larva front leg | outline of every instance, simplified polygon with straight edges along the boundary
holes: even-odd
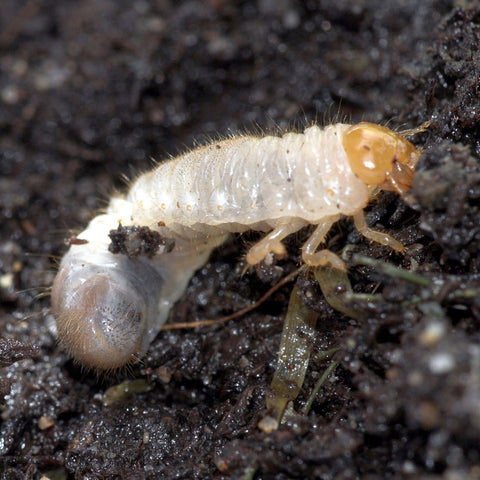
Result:
[[[339,216],[334,216],[325,221],[317,227],[302,248],[302,257],[305,263],[311,266],[320,266],[331,265],[332,267],[342,271],[346,271],[345,263],[335,254],[327,249],[317,251],[320,244],[324,241],[325,237],[332,226],[339,218]],[[404,252],[405,248],[403,244],[386,233],[370,229],[366,223],[364,211],[362,210],[353,215],[354,224],[357,229],[364,237],[400,252]]]
[[[403,252],[406,250],[403,244],[389,235],[383,232],[373,230],[368,227],[366,223],[365,216],[363,209],[353,216],[355,226],[360,233],[365,237],[373,241],[382,245],[387,246],[394,250],[399,252]]]

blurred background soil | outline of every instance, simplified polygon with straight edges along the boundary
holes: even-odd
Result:
[[[480,478],[480,257],[480,126],[480,8],[476,1],[289,0],[229,1],[2,0],[0,4],[0,323],[0,476],[6,479],[211,479],[441,479]],[[339,252],[345,246],[378,262],[375,267],[349,261],[349,277],[356,292],[376,292],[380,301],[362,305],[367,319],[359,323],[331,309],[310,279],[298,280],[302,296],[320,315],[307,378],[293,410],[299,412],[330,360],[321,359],[321,351],[340,345],[337,368],[320,392],[308,415],[292,414],[276,433],[265,433],[256,425],[266,415],[265,398],[274,372],[281,331],[292,283],[282,288],[253,313],[224,325],[160,333],[143,362],[115,375],[105,376],[81,370],[56,343],[48,293],[67,238],[81,230],[114,190],[125,188],[125,181],[159,161],[209,139],[245,131],[275,132],[343,119],[353,122],[366,120],[405,130],[430,120],[429,130],[413,139],[424,150],[411,194],[403,200],[385,193],[369,208],[368,221],[376,229],[385,229],[409,247],[404,257],[361,239],[347,220],[333,229],[329,247]],[[308,231],[288,240],[289,256],[267,271],[242,274],[246,247],[257,235],[236,236],[214,253],[209,263],[196,274],[171,316],[171,322],[218,318],[251,304],[299,264],[299,249]],[[110,387],[135,378],[135,393],[119,392],[108,402],[104,394]],[[417,274],[423,281],[398,277],[382,267],[386,263]]]

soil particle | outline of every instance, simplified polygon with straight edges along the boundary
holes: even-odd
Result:
[[[10,365],[17,361],[34,356],[39,353],[38,352],[35,346],[29,345],[23,343],[10,338],[11,339],[2,338],[0,341],[0,367],[5,367]]]
[[[434,46],[430,62],[425,62],[422,66],[422,76],[417,78],[417,82],[421,84],[422,95],[428,119],[432,122],[432,126],[441,138],[447,138],[453,141],[472,145],[477,158],[480,152],[480,144],[478,140],[478,130],[480,122],[480,100],[476,92],[478,85],[478,68],[480,57],[478,46],[480,39],[480,15],[478,8],[464,9],[458,8],[451,11],[443,20],[438,29],[438,38]]]
[[[460,144],[452,144],[446,140],[428,150],[419,162],[418,169],[413,182],[412,194],[418,202],[421,213],[421,228],[428,232],[443,249],[443,256],[448,258],[453,266],[460,272],[466,268],[473,273],[479,272],[479,268],[477,255],[480,248],[480,164],[478,159],[470,154],[470,149]],[[473,261],[473,265],[468,264]]]
[[[144,255],[151,259],[156,254],[171,251],[174,246],[174,242],[168,240],[162,237],[159,232],[151,230],[147,225],[142,227],[136,226],[126,226],[119,225],[117,229],[110,231],[109,236],[111,240],[109,247],[109,251],[115,254],[121,254],[126,255],[130,258],[137,257],[140,255]]]

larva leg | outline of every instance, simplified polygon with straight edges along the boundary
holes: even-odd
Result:
[[[353,216],[355,226],[360,233],[365,237],[382,245],[387,246],[394,250],[399,252],[403,252],[406,250],[403,244],[389,235],[385,233],[373,230],[372,230],[367,226],[363,210],[361,210]]]
[[[302,248],[302,258],[307,265],[314,266],[324,266],[329,264],[334,268],[344,271],[346,270],[344,262],[334,253],[327,249],[317,251],[317,249],[324,240],[326,235],[332,226],[339,218],[339,216],[333,216],[321,224],[319,224]]]
[[[278,226],[271,232],[250,248],[246,257],[248,264],[255,265],[262,261],[268,254],[272,252],[278,255],[284,255],[286,252],[285,247],[282,243],[282,240],[291,234],[296,232],[306,224],[303,220],[299,220],[295,221],[293,219],[292,222]]]

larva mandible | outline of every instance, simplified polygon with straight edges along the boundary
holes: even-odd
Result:
[[[310,266],[330,264],[336,268],[346,268],[340,258],[328,250],[317,250],[331,227],[341,216],[352,216],[356,227],[365,237],[400,251],[404,249],[402,244],[386,234],[371,230],[366,225],[363,210],[379,188],[403,193],[410,188],[415,164],[420,154],[419,150],[402,136],[385,127],[369,123],[355,125],[337,124],[325,127],[311,126],[302,133],[288,133],[282,136],[240,136],[210,143],[164,163],[136,179],[126,197],[113,197],[105,213],[94,218],[79,236],[82,241],[73,243],[63,258],[52,289],[52,309],[56,316],[59,339],[73,357],[86,366],[102,369],[113,369],[132,362],[144,353],[166,320],[169,310],[182,293],[194,272],[206,262],[212,250],[224,241],[229,232],[241,232],[251,229],[269,233],[249,249],[246,258],[250,265],[256,264],[272,253],[282,254],[285,250],[281,240],[310,223],[317,226],[302,248],[302,260]],[[170,241],[172,247],[150,257],[143,255],[132,257],[109,253],[109,232],[119,226],[139,225],[148,227]]]

